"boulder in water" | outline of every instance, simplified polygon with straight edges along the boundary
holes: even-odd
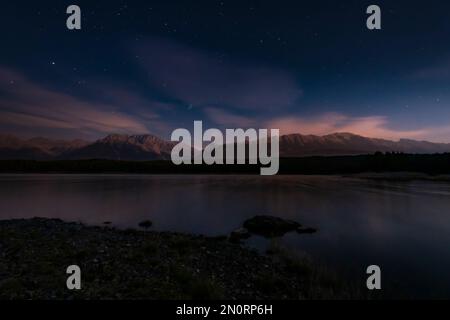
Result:
[[[294,231],[301,227],[300,223],[290,220],[286,220],[278,217],[268,216],[260,215],[262,216],[256,216],[245,221],[243,227],[252,233],[266,237],[279,237],[283,235],[288,232]]]
[[[238,243],[242,240],[247,239],[251,236],[250,232],[247,229],[243,228],[239,228],[230,233],[229,240],[229,241],[234,243]]]
[[[153,224],[150,220],[145,220],[139,223],[139,227],[146,229],[150,228]]]
[[[300,227],[296,229],[297,233],[302,234],[309,234],[316,233],[317,231],[317,229],[310,227]]]

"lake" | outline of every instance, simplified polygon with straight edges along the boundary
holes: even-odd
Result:
[[[14,175],[0,175],[0,219],[25,218],[36,216],[58,218],[68,221],[80,221],[90,225],[101,225],[106,221],[119,228],[136,228],[139,222],[149,219],[154,223],[152,229],[203,234],[212,236],[226,234],[242,225],[243,220],[259,214],[271,215],[295,220],[305,225],[318,228],[318,232],[310,235],[291,233],[279,240],[280,244],[300,254],[306,254],[326,265],[341,270],[364,282],[366,278],[365,270],[368,265],[375,264],[381,266],[383,290],[402,297],[427,297],[450,298],[450,183],[426,181],[395,182],[330,176],[265,176],[187,175],[95,175],[32,174]],[[258,237],[252,237],[247,244],[260,249],[266,241]]]

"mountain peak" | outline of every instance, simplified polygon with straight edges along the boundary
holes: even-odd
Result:
[[[169,159],[172,149],[176,142],[171,142],[150,134],[129,135],[125,134],[111,134],[92,143],[81,140],[66,141],[62,140],[53,140],[39,137],[26,140],[10,135],[0,135],[0,159],[34,159],[38,160],[59,159],[105,159],[128,160],[144,160]],[[402,139],[398,141],[393,141],[374,138],[369,138],[347,132],[339,132],[323,136],[295,134],[284,135],[280,137],[280,157],[296,157],[322,155],[346,155],[369,154],[377,152],[432,153],[450,152],[450,144],[436,143],[406,139]]]
[[[125,134],[111,134],[91,144],[73,151],[69,154],[64,156],[65,158],[76,159],[103,159],[126,160],[145,160],[166,159],[170,159],[170,154],[174,144],[172,143],[150,134],[129,135]]]
[[[323,136],[325,137],[327,136],[347,138],[359,137],[363,137],[362,136],[347,132],[336,132]]]
[[[9,134],[0,134],[0,147],[16,148],[21,146],[22,145],[24,141],[21,139],[13,135]]]
[[[128,140],[129,136],[125,134],[110,134],[105,137],[98,140],[97,141],[97,142],[106,143],[110,143],[125,142]]]

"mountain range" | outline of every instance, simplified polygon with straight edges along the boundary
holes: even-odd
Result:
[[[12,135],[0,135],[0,159],[64,160],[91,159],[104,159],[137,161],[150,160],[168,160],[172,149],[176,142],[171,142],[149,134],[141,135],[129,135],[113,134],[92,142],[81,140],[53,140],[39,137],[30,139],[22,139]],[[322,136],[296,134],[284,135],[280,137],[280,157],[300,157],[318,155],[328,156],[335,155],[348,155],[369,154],[377,152],[430,153],[439,153],[450,152],[450,144],[404,139],[396,141],[365,137],[349,133],[336,133]]]

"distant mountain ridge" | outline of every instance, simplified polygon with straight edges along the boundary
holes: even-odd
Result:
[[[112,134],[95,142],[61,155],[61,158],[66,159],[105,159],[138,161],[149,160],[166,160],[170,159],[171,150],[176,143],[166,141],[158,137],[151,135],[126,135]]]
[[[39,137],[30,139],[21,139],[12,135],[0,135],[0,159],[64,160],[95,159],[128,160],[133,161],[156,160],[168,160],[172,149],[176,142],[170,142],[150,134],[134,135],[112,134],[93,142],[81,140],[53,140]],[[404,139],[396,141],[365,137],[349,133],[336,133],[322,136],[294,134],[280,136],[280,157],[299,157],[319,155],[348,155],[369,154],[377,152],[432,153],[439,153],[450,152],[450,144]]]
[[[44,160],[56,158],[64,154],[83,147],[89,144],[89,142],[80,139],[70,140],[55,140],[39,137],[28,139],[22,139],[12,135],[0,135],[0,159],[27,159]]]
[[[423,153],[439,153],[450,152],[450,144],[442,143],[435,143],[405,139],[396,141],[374,138],[369,138],[349,133],[335,133],[322,136],[294,134],[285,135],[280,137],[280,156],[289,157],[294,157],[318,155],[352,155],[373,153],[378,151],[383,152]]]

